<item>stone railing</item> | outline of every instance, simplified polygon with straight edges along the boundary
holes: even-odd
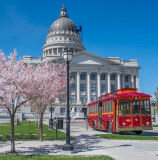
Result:
[[[79,33],[75,32],[62,30],[63,31],[56,31],[52,32],[47,35],[47,38],[53,35],[62,34],[62,35],[65,34],[75,35],[79,36]]]
[[[121,60],[121,64],[123,64],[125,66],[138,66],[138,61],[134,59],[130,59],[132,60]]]

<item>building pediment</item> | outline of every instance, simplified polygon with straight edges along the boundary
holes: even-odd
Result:
[[[86,65],[91,65],[89,64],[94,65],[121,65],[121,64],[108,59],[109,58],[104,58],[94,54],[88,52],[82,51],[83,52],[74,53],[73,58],[71,62],[71,64],[76,64],[83,65],[81,64]],[[59,57],[61,58],[57,58],[56,60],[61,61],[63,61],[63,57]]]
[[[120,65],[119,63],[115,62],[113,62],[113,61],[106,58],[101,57],[94,54],[88,52],[82,51],[83,52],[75,53],[74,55],[71,63],[74,64],[82,64],[87,65],[85,64],[102,65]]]

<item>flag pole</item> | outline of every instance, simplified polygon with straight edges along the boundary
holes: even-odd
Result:
[[[81,33],[82,45],[83,45],[82,33],[82,23],[81,25]]]

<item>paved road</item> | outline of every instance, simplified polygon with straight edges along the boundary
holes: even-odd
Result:
[[[158,160],[158,156],[156,156],[158,153],[158,141],[146,141],[126,140],[111,140],[105,139],[98,137],[92,136],[97,133],[107,134],[106,132],[98,131],[92,131],[89,127],[87,132],[85,123],[71,123],[71,136],[75,136],[78,140],[71,141],[74,147],[74,151],[73,155],[108,155],[116,159],[117,160],[134,160],[132,159],[139,160]],[[16,141],[15,144],[16,150],[17,150],[19,154],[41,154],[56,155],[63,154],[62,149],[62,145],[64,145],[66,141],[45,141],[41,142],[37,141]],[[0,142],[0,153],[10,151],[10,142]],[[144,134],[154,135],[158,136],[158,130],[155,130],[151,132],[144,132]],[[61,131],[65,132],[65,125],[64,123],[64,129]]]
[[[118,160],[134,160],[132,159],[139,160],[158,160],[158,149],[158,141],[152,141],[132,140],[111,140],[105,139],[98,137],[92,136],[95,134],[108,134],[107,132],[103,131],[94,131],[90,128],[86,129],[86,124],[84,123],[71,123],[71,129],[70,127],[71,132],[70,134],[80,140],[78,143],[82,143],[82,145],[77,144],[74,140],[73,144],[75,145],[76,154],[84,154],[85,151],[87,155],[93,155],[97,154],[97,155],[101,154],[108,155]],[[142,136],[158,136],[158,130],[152,130],[150,131],[143,131]],[[66,126],[64,123],[64,127],[63,131],[65,132]],[[129,134],[133,134],[135,133],[129,132],[127,133]],[[80,147],[79,148],[79,149],[76,148]]]

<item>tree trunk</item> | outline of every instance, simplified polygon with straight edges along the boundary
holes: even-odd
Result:
[[[43,113],[40,113],[40,139],[38,140],[43,141]]]
[[[40,115],[38,115],[38,130],[40,127]]]
[[[15,153],[16,151],[15,152],[15,147],[14,134],[14,115],[12,113],[11,118],[11,153]]]
[[[36,122],[36,126],[38,126],[38,121],[37,110],[35,113]]]

